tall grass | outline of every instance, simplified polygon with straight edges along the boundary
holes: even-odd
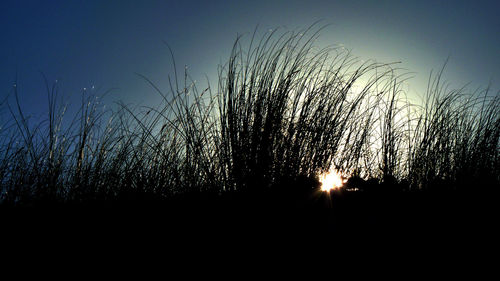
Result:
[[[435,76],[430,78],[427,92],[421,112],[413,125],[413,141],[409,143],[410,149],[410,162],[408,176],[413,184],[421,188],[427,188],[441,184],[450,183],[463,187],[472,186],[476,188],[491,186],[498,186],[499,165],[500,99],[499,94],[491,95],[489,88],[469,94],[465,92],[465,88],[449,90],[441,82],[442,71]]]
[[[401,86],[409,77],[397,69],[397,65],[358,60],[345,49],[332,47],[319,48],[315,45],[322,28],[313,27],[295,32],[270,32],[259,37],[255,31],[248,43],[238,36],[226,64],[220,66],[217,90],[209,86],[200,91],[185,69],[182,83],[177,76],[169,78],[170,86],[165,92],[143,77],[162,97],[163,103],[154,107],[134,107],[122,104],[112,110],[104,110],[96,97],[83,94],[79,112],[69,120],[59,99],[57,84],[47,85],[48,113],[45,120],[31,120],[23,112],[16,86],[11,94],[15,102],[5,100],[1,106],[11,116],[0,128],[0,201],[4,204],[27,204],[45,202],[72,202],[77,201],[159,199],[187,193],[218,193],[239,190],[273,189],[304,177],[315,178],[318,174],[334,168],[345,174],[377,179],[383,183],[415,189],[431,189],[443,186],[459,188],[478,182],[483,186],[498,187],[500,180],[500,98],[489,90],[467,93],[466,87],[450,91],[441,81],[443,70],[430,78],[427,92],[421,104],[410,104]]]

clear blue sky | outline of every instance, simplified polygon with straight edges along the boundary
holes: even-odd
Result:
[[[453,85],[459,86],[470,81],[473,86],[486,86],[491,80],[495,91],[500,88],[500,1],[294,1],[253,0],[249,1],[219,1],[77,0],[48,0],[44,1],[2,0],[0,4],[0,84],[1,98],[9,93],[17,76],[22,104],[27,111],[45,110],[46,95],[40,70],[52,81],[58,80],[68,101],[75,103],[83,88],[118,89],[107,99],[135,103],[147,104],[158,101],[158,97],[150,87],[133,73],[144,74],[165,90],[167,86],[166,78],[172,71],[169,52],[162,41],[168,42],[174,51],[177,64],[181,71],[187,64],[193,78],[203,83],[204,73],[213,77],[219,63],[225,61],[237,34],[250,34],[258,24],[262,31],[278,27],[289,29],[304,28],[318,20],[330,25],[324,30],[319,45],[343,44],[357,56],[382,62],[403,61],[401,66],[417,74],[411,83],[412,89],[421,91],[431,70],[440,68],[445,60],[450,56],[446,77]]]

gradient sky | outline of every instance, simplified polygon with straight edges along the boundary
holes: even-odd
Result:
[[[161,88],[167,90],[166,76],[173,73],[169,52],[163,42],[167,42],[173,49],[177,65],[180,71],[187,65],[192,78],[203,83],[205,74],[213,77],[219,63],[225,62],[237,34],[245,34],[249,37],[258,24],[261,31],[279,27],[288,30],[306,27],[318,20],[330,25],[324,30],[318,44],[322,47],[333,44],[342,44],[362,59],[375,59],[380,62],[402,61],[401,67],[416,73],[410,84],[411,90],[423,94],[430,71],[439,69],[449,55],[450,59],[445,77],[456,88],[470,81],[472,87],[486,86],[491,82],[495,93],[500,87],[500,1],[274,1],[270,0],[236,1],[160,1],[48,0],[42,1],[2,0],[0,5],[0,89],[2,99],[10,92],[17,75],[18,86],[23,107],[29,112],[45,111],[46,96],[41,71],[45,74],[50,82],[58,80],[67,101],[77,103],[83,88],[91,89],[93,85],[97,94],[111,88],[117,88],[107,99],[111,101],[119,100],[129,103],[151,104],[159,100],[158,96],[135,72],[147,76]]]

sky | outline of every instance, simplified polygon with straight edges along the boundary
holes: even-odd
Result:
[[[110,103],[117,101],[134,104],[154,104],[160,100],[159,96],[136,72],[147,77],[163,90],[168,91],[167,77],[173,75],[172,61],[165,41],[172,47],[178,70],[182,72],[186,65],[193,80],[205,84],[205,75],[214,78],[218,65],[227,61],[232,45],[238,34],[250,37],[256,26],[263,32],[272,29],[294,30],[306,27],[319,20],[326,25],[318,42],[319,47],[342,44],[357,57],[385,62],[401,61],[401,67],[413,73],[414,78],[408,82],[413,94],[423,94],[431,70],[438,71],[449,56],[445,77],[452,86],[459,87],[467,83],[473,88],[491,85],[495,94],[500,88],[500,1],[383,1],[304,1],[286,0],[219,1],[79,0],[1,0],[0,6],[0,98],[7,97],[16,83],[21,103],[26,112],[43,112],[46,108],[46,93],[42,72],[50,83],[57,81],[66,102],[77,105],[84,89],[98,95],[110,89],[115,89],[106,98]]]

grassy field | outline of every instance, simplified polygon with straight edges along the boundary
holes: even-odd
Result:
[[[251,233],[250,229],[285,229],[289,232],[361,232],[405,228],[416,230],[424,226],[443,228],[442,221],[449,221],[458,231],[462,224],[476,224],[478,218],[491,213],[500,184],[500,95],[488,88],[471,92],[466,88],[451,89],[442,79],[444,69],[430,76],[427,90],[421,103],[411,104],[401,86],[410,77],[394,64],[359,60],[343,49],[332,47],[320,48],[315,43],[322,29],[313,26],[296,32],[273,32],[246,38],[237,38],[226,64],[219,66],[218,84],[199,89],[186,72],[169,78],[170,89],[164,90],[151,85],[163,99],[162,105],[135,108],[122,104],[110,110],[104,110],[95,97],[83,95],[79,112],[74,116],[66,116],[56,85],[47,85],[48,110],[46,119],[33,121],[23,109],[16,86],[1,106],[3,114],[9,116],[0,127],[0,203],[3,220],[19,225],[19,217],[29,225],[58,225],[62,222],[96,223],[109,228],[107,222],[122,221],[122,226],[141,222],[145,217],[154,225],[164,225],[171,220],[197,234],[204,229],[228,229],[228,225],[243,229],[242,233]],[[357,188],[357,192],[342,190],[330,193],[319,192],[319,176],[332,169],[338,170],[347,180],[346,188]],[[227,235],[221,230],[217,235]],[[469,221],[466,214],[473,214]]]

